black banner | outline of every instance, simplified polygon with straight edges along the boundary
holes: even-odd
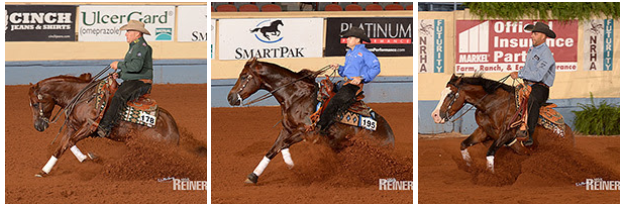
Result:
[[[347,50],[345,38],[341,38],[340,34],[352,27],[359,27],[365,31],[371,40],[371,43],[365,43],[366,47],[377,56],[413,56],[412,34],[412,24],[413,20],[411,17],[393,18],[379,18],[327,18],[326,40],[324,56],[345,56]]]
[[[5,5],[6,14],[5,35],[5,41],[76,41],[75,29],[76,11],[76,6],[48,5]]]

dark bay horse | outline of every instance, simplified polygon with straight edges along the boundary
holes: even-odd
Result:
[[[494,173],[494,157],[497,150],[506,144],[515,152],[519,154],[529,154],[529,150],[522,145],[520,141],[515,141],[516,137],[516,129],[508,129],[508,125],[516,110],[514,91],[514,87],[495,81],[482,78],[480,73],[473,77],[465,77],[453,75],[442,92],[440,100],[437,106],[431,115],[435,122],[441,124],[446,122],[462,108],[466,102],[476,107],[475,116],[478,127],[471,135],[462,142],[460,147],[463,158],[469,167],[472,161],[467,148],[479,143],[494,140],[487,152],[487,169]],[[562,141],[569,140],[574,142],[574,137],[571,129],[567,124],[564,132],[564,136],[554,135],[552,131],[537,124],[533,137],[535,142],[551,140]]]
[[[42,132],[47,129],[53,109],[57,105],[63,109],[68,106],[74,97],[76,95],[89,84],[92,79],[90,74],[84,74],[79,77],[67,76],[58,76],[45,79],[30,87],[28,94],[35,130]],[[95,107],[96,100],[91,100],[96,88],[91,88],[78,102],[71,113],[66,113],[69,117],[67,122],[67,126],[61,136],[60,144],[48,162],[37,176],[40,177],[49,173],[59,157],[69,148],[81,163],[88,158],[76,146],[77,142],[90,136],[97,136],[90,128],[98,113]],[[108,138],[117,141],[124,141],[130,137],[176,145],[178,144],[180,136],[176,122],[169,112],[158,106],[158,113],[156,125],[151,128],[133,123],[120,120],[118,125],[113,128]],[[110,83],[116,82],[108,77]],[[93,158],[90,153],[89,158]]]
[[[289,150],[290,146],[303,140],[306,134],[305,129],[308,117],[314,112],[316,100],[316,84],[315,79],[318,74],[308,70],[303,70],[297,73],[277,65],[270,63],[257,61],[257,58],[252,58],[245,65],[241,72],[237,81],[228,94],[228,101],[231,106],[241,105],[243,101],[254,93],[261,89],[273,92],[272,94],[280,104],[282,115],[281,121],[283,128],[273,145],[253,172],[247,178],[246,183],[257,183],[258,178],[265,169],[271,160],[281,151],[285,162],[290,169],[294,166]],[[377,114],[378,124],[377,130],[373,131],[338,123],[334,123],[330,128],[327,136],[330,141],[339,141],[349,136],[353,136],[357,133],[364,133],[369,136],[378,141],[379,145],[394,145],[394,135],[390,126],[382,116]]]

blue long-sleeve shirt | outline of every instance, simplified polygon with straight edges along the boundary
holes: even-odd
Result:
[[[535,47],[530,47],[528,53],[524,67],[520,70],[518,76],[523,79],[529,80],[535,82],[542,82],[551,87],[555,79],[555,61],[551,52],[546,43],[540,45]]]
[[[363,83],[367,83],[372,81],[380,72],[380,64],[378,59],[373,53],[366,49],[364,44],[360,44],[355,46],[353,50],[349,49],[347,53],[346,52],[345,64],[344,66],[339,66],[338,72],[340,76],[349,78],[350,79],[353,77],[363,77]]]

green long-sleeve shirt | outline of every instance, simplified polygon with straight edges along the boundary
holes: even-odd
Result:
[[[128,80],[151,79],[153,78],[153,71],[152,48],[146,42],[142,36],[136,40],[130,43],[129,49],[123,61],[118,62],[118,68],[122,70],[118,74],[121,79],[125,81]]]

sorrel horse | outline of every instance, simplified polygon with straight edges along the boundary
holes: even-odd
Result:
[[[500,82],[482,78],[481,73],[473,77],[467,77],[452,75],[445,88],[441,93],[441,97],[437,106],[431,115],[435,122],[441,124],[446,122],[453,116],[467,103],[476,107],[475,116],[478,127],[472,134],[461,143],[460,147],[462,156],[468,166],[471,166],[472,161],[467,148],[479,143],[494,140],[487,152],[487,169],[494,173],[494,157],[497,150],[505,145],[509,147],[515,152],[519,154],[529,154],[529,150],[522,145],[520,141],[515,141],[516,137],[516,129],[508,129],[508,125],[516,111],[514,87]],[[551,140],[560,141],[564,141],[569,140],[574,142],[573,132],[569,126],[565,124],[564,137],[555,134],[551,131],[537,124],[533,137],[535,144],[540,141],[547,141]]]
[[[53,109],[57,105],[63,109],[68,106],[75,96],[91,82],[91,74],[83,74],[79,77],[67,76],[58,76],[45,79],[30,87],[28,95],[31,109],[33,116],[34,126],[36,130],[42,132],[48,128]],[[75,105],[74,109],[69,113],[65,113],[68,117],[67,126],[61,136],[60,144],[48,162],[36,176],[41,177],[49,173],[59,157],[69,148],[81,163],[88,158],[76,147],[76,143],[81,140],[90,136],[98,137],[90,128],[98,113],[95,108],[96,100],[91,100],[96,88],[90,88],[84,95]],[[178,144],[180,136],[177,125],[172,115],[163,108],[158,107],[158,113],[156,125],[151,128],[122,120],[112,129],[108,138],[117,141],[124,141],[130,137],[144,140],[160,142],[176,145]],[[93,156],[89,152],[89,158],[93,159]],[[116,82],[109,77],[110,82]]]
[[[246,183],[255,184],[260,176],[271,160],[280,152],[288,168],[292,168],[294,164],[289,151],[290,146],[303,140],[306,134],[305,127],[308,118],[314,111],[316,103],[316,84],[315,79],[319,73],[308,70],[303,70],[297,73],[277,65],[270,63],[257,61],[257,58],[252,58],[245,65],[241,72],[237,81],[229,93],[227,98],[230,105],[234,106],[241,105],[243,101],[254,93],[261,89],[270,91],[280,104],[282,113],[282,124],[283,128],[273,145],[253,172],[247,178]],[[332,142],[339,141],[360,132],[365,134],[374,139],[381,145],[394,145],[394,135],[390,126],[381,115],[377,115],[378,123],[377,130],[373,131],[350,126],[338,123],[334,123],[330,128],[327,137]]]

